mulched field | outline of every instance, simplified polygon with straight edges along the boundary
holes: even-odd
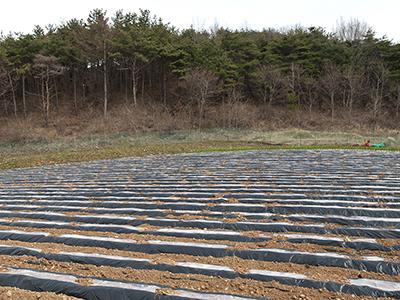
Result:
[[[0,173],[0,287],[0,299],[151,299],[342,299],[400,299],[400,152],[338,151],[299,151],[257,151],[158,156],[100,161],[5,171]]]

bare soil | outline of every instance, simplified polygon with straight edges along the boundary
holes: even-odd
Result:
[[[78,298],[69,296],[62,294],[58,294],[47,292],[37,292],[25,290],[20,289],[12,287],[1,286],[0,289],[0,300],[56,300],[69,300],[80,299]]]
[[[98,266],[59,262],[42,259],[38,259],[34,257],[18,257],[0,256],[0,260],[1,264],[53,272],[59,272],[73,274],[81,276],[90,276],[121,280],[159,284],[168,286],[177,289],[189,289],[204,292],[223,293],[236,294],[245,296],[264,297],[279,300],[287,299],[295,294],[298,295],[307,295],[307,299],[341,299],[345,300],[350,299],[375,299],[371,297],[358,297],[341,293],[335,293],[324,290],[319,290],[289,286],[283,285],[276,282],[262,282],[254,280],[241,278],[229,279],[202,275],[190,274],[179,274],[149,270],[144,271],[125,268],[116,268],[104,266]],[[82,280],[82,284],[88,284],[91,280]]]
[[[287,242],[285,237],[279,234],[272,236],[274,238],[268,241],[255,243],[228,241],[226,240],[208,240],[197,238],[192,238],[168,236],[164,236],[145,234],[134,234],[94,231],[84,231],[68,229],[40,228],[21,227],[17,229],[27,232],[34,232],[41,231],[51,233],[52,235],[73,234],[78,234],[95,236],[119,238],[136,240],[141,243],[145,243],[150,240],[156,240],[180,242],[192,242],[210,244],[220,244],[229,245],[232,250],[258,249],[269,248],[275,248],[308,252],[335,252],[343,254],[351,255],[355,258],[360,258],[363,256],[379,256],[389,260],[395,261],[400,259],[400,251],[388,251],[366,250],[358,250],[350,248],[330,246],[326,246],[308,243],[293,243]],[[14,230],[17,228],[13,226],[0,226],[0,230]],[[296,234],[295,232],[284,232],[287,234],[291,233]]]
[[[349,278],[366,278],[382,280],[400,281],[400,275],[394,276],[383,274],[335,267],[315,266],[306,265],[291,263],[281,263],[243,259],[234,256],[221,258],[213,257],[205,257],[180,254],[165,254],[167,253],[152,254],[108,249],[97,247],[84,247],[70,246],[62,244],[48,243],[31,243],[15,241],[1,241],[1,244],[16,245],[26,247],[32,247],[40,249],[45,253],[73,252],[92,253],[120,256],[135,258],[146,258],[152,260],[154,264],[166,263],[167,264],[173,264],[176,262],[191,262],[226,266],[231,268],[240,273],[245,273],[251,269],[256,269],[283,272],[288,272],[302,274],[312,279],[327,281],[333,281],[342,283],[346,283]],[[0,256],[2,259],[6,259],[6,256]]]

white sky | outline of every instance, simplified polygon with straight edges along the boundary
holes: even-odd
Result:
[[[354,17],[366,22],[375,29],[379,36],[385,36],[400,42],[400,0],[124,0],[11,0],[2,2],[0,13],[0,29],[3,33],[14,32],[30,32],[35,24],[44,26],[50,23],[57,24],[72,18],[86,18],[90,10],[94,8],[104,8],[111,14],[120,8],[126,11],[136,11],[140,8],[147,9],[164,20],[180,28],[188,27],[192,24],[197,28],[208,28],[217,22],[219,25],[232,28],[238,28],[245,27],[259,29],[271,27],[276,28],[286,27],[300,24],[304,26],[321,26],[331,31],[340,17],[347,18]]]

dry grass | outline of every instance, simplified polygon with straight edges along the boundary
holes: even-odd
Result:
[[[102,112],[97,110],[83,112],[77,116],[72,114],[67,115],[60,113],[53,113],[52,119],[49,126],[45,127],[42,121],[40,114],[33,114],[26,118],[9,118],[0,120],[0,141],[9,141],[40,140],[51,141],[58,138],[69,137],[81,137],[91,135],[125,132],[135,133],[140,132],[159,131],[175,129],[182,129],[190,127],[184,116],[177,115],[173,115],[169,112],[159,107],[152,106],[142,107],[135,107],[127,105],[121,105],[110,110],[108,117],[105,121],[102,116]]]
[[[80,138],[95,135],[101,135],[106,136],[121,133],[133,134],[151,132],[160,132],[198,129],[198,119],[192,107],[183,107],[166,109],[156,104],[149,103],[145,106],[132,107],[132,105],[120,104],[111,108],[107,120],[103,119],[101,110],[87,109],[78,115],[53,112],[50,126],[44,127],[40,114],[32,114],[27,119],[20,118],[16,119],[10,118],[0,120],[0,142],[43,141],[49,142],[62,138]],[[373,131],[374,135],[398,135],[398,124],[383,116],[376,126],[372,126],[372,122],[362,112],[354,112],[351,117],[338,111],[337,118],[333,119],[321,113],[315,113],[292,111],[286,109],[270,109],[243,102],[234,102],[213,106],[209,106],[206,111],[202,129],[220,128],[231,129],[243,129],[259,131],[275,131],[300,130],[330,132],[343,132],[354,133],[368,136]]]
[[[281,145],[269,145],[262,142],[236,141],[210,141],[205,140],[178,142],[173,139],[166,143],[164,139],[158,141],[144,142],[132,143],[127,139],[121,138],[116,144],[112,144],[112,140],[100,147],[94,144],[84,144],[84,140],[81,144],[73,144],[63,141],[57,143],[43,144],[26,144],[21,147],[10,146],[6,151],[4,145],[1,149],[2,154],[0,158],[0,170],[54,164],[95,160],[111,159],[124,157],[143,156],[161,154],[196,153],[201,152],[236,151],[251,150],[258,150],[305,149],[345,149],[366,150],[365,148],[339,145],[291,145],[287,144]],[[394,150],[398,151],[399,148],[389,148],[386,150]]]
[[[243,102],[233,102],[207,108],[204,126],[201,130],[198,129],[196,113],[190,107],[166,110],[159,106],[150,104],[143,106],[118,105],[110,109],[107,120],[103,119],[101,111],[95,110],[87,110],[79,115],[54,113],[50,126],[44,127],[39,115],[31,115],[25,119],[21,118],[15,119],[11,118],[0,120],[0,169],[56,163],[152,154],[251,149],[302,148],[352,148],[367,139],[377,143],[384,142],[392,149],[400,149],[400,135],[398,131],[389,127],[376,128],[372,131],[368,120],[364,120],[362,114],[355,113],[353,119],[342,116],[334,120],[319,114],[302,113],[294,111],[289,112],[277,109],[271,110],[265,109]]]

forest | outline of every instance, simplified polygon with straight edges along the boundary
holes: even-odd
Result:
[[[115,123],[122,122],[121,130],[146,130],[217,127],[244,127],[319,126],[336,123],[354,126],[358,125],[398,129],[400,117],[400,44],[385,37],[378,37],[367,24],[356,19],[339,20],[335,32],[329,32],[320,27],[253,30],[246,28],[234,30],[215,25],[212,29],[178,29],[144,9],[134,13],[116,12],[111,18],[104,10],[96,9],[90,12],[87,19],[73,19],[60,25],[50,25],[45,28],[35,26],[32,33],[13,33],[0,35],[0,118],[3,122],[11,120],[30,120],[24,126],[35,123],[45,128],[55,125],[60,118],[74,118],[75,122],[87,122],[96,119]],[[165,117],[170,120],[165,128],[156,125],[165,122]]]

